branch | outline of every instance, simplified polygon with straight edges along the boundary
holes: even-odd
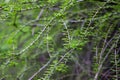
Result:
[[[94,78],[94,80],[99,80],[97,79],[100,72],[102,68],[103,64],[112,50],[113,50],[116,44],[117,43],[114,43],[109,50],[101,62],[99,68],[98,66],[98,70]],[[116,41],[117,42],[118,42],[120,38],[120,34],[118,38]],[[111,40],[110,39],[110,41],[111,41]],[[108,43],[109,43],[109,42],[108,41]],[[105,48],[106,48],[106,47],[105,46]]]

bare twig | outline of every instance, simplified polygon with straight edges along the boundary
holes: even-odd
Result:
[[[39,20],[43,13],[44,9],[42,8],[39,13],[39,14],[36,19],[37,20]]]

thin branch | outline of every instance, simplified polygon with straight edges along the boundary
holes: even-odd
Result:
[[[67,31],[68,41],[69,39],[69,45],[71,40],[70,34],[68,30],[68,28],[65,21],[63,21],[64,26]]]
[[[94,80],[99,80],[97,79],[100,72],[102,68],[103,64],[112,50],[113,50],[116,44],[114,43],[109,50],[101,62],[99,68],[98,66],[98,70],[94,78]],[[120,36],[119,34],[118,40],[117,38],[116,43],[118,43]],[[110,42],[112,40],[111,38]]]
[[[106,43],[108,37],[107,36],[108,36],[110,31],[112,27],[112,25],[111,25],[107,32],[107,33],[105,37],[105,38],[102,49],[100,53],[100,57],[99,64],[101,62],[102,58],[102,56],[108,46],[114,37],[114,36]]]
[[[75,49],[72,49],[70,50],[63,55],[58,62],[58,64],[57,62],[54,66],[54,68],[51,72],[51,74],[52,74],[57,65],[60,64],[60,63],[66,56],[68,54]],[[48,75],[45,79],[45,80],[50,78],[51,75]]]
[[[110,53],[113,49],[115,45],[114,43],[113,46],[112,45],[109,51],[104,58],[98,68],[98,70],[94,78],[94,80],[98,80],[98,76],[102,68],[103,64],[107,58]]]
[[[53,60],[58,54],[57,54],[52,58],[42,67],[29,78],[28,80],[31,80],[39,73],[50,64]]]
[[[118,64],[117,57],[117,53],[116,48],[114,54],[115,52],[115,66],[116,70],[115,68],[116,76],[116,80],[119,80],[117,79],[118,77]]]
[[[110,0],[107,0],[103,5],[99,7],[91,19],[88,25],[88,27],[89,27],[96,16],[99,12]]]
[[[59,53],[55,54],[57,55],[53,55],[55,56],[53,57],[42,67],[29,78],[28,80],[32,80],[35,76],[48,66],[54,59],[55,58],[56,58]],[[67,54],[73,50],[72,48],[71,50],[70,50],[65,54],[64,54],[60,60],[59,59],[58,63],[57,63],[53,66],[56,67],[64,58]],[[49,74],[48,79],[50,76]],[[53,70],[52,69],[52,71],[53,71]]]
[[[39,34],[35,40],[33,41],[26,47],[18,53],[17,54],[17,55],[21,54],[31,47],[41,36],[42,33],[46,30],[47,26],[43,28],[43,29]]]
[[[17,54],[17,55],[21,54],[31,47],[41,36],[44,31],[45,31],[48,26],[53,20],[55,18],[52,18],[48,23],[42,30],[41,33],[40,31],[36,39],[33,41],[26,47],[18,53]]]
[[[40,12],[39,13],[39,14],[36,19],[37,20],[39,20],[43,13],[44,9],[42,8]]]
[[[41,16],[42,16],[44,9],[42,8],[39,13],[36,19],[36,22],[38,22],[39,21]],[[37,26],[35,22],[35,24],[32,25],[36,25],[34,26],[32,28],[32,35],[34,35],[35,26],[36,27]]]

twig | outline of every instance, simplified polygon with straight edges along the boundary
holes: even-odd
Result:
[[[98,66],[98,70],[96,74],[95,75],[94,80],[99,80],[97,79],[100,72],[102,68],[103,64],[107,58],[108,56],[115,46],[115,42],[111,47],[106,55],[101,62],[99,68]],[[119,41],[120,35],[119,35],[118,39],[115,41],[118,42]]]
[[[31,47],[41,36],[44,31],[45,31],[48,26],[53,20],[55,18],[52,18],[48,23],[42,30],[43,31],[39,32],[39,34],[35,40],[31,42],[28,46],[18,53],[17,54],[17,55],[21,54]]]
[[[39,14],[36,19],[37,20],[39,20],[43,13],[44,9],[42,8],[40,12],[39,13]]]
[[[67,31],[68,41],[69,39],[69,45],[71,40],[70,34],[68,30],[68,28],[65,21],[63,21],[64,26]]]
[[[107,0],[106,3],[103,4],[103,6],[99,7],[93,16],[88,25],[88,27],[89,27],[96,16],[101,9],[111,0]]]
[[[57,55],[56,55],[52,58],[42,67],[30,77],[28,80],[31,80],[39,73],[50,64]]]
[[[39,13],[35,21],[36,22],[38,22],[39,21],[41,16],[42,16],[44,9],[42,8]],[[32,27],[32,35],[34,35],[34,31],[36,26],[37,26],[36,23],[34,24],[35,26]]]
[[[115,80],[119,80],[117,79],[118,77],[118,64],[117,57],[117,53],[116,48],[114,54],[115,52],[115,66],[116,78]]]

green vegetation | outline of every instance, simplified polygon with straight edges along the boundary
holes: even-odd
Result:
[[[120,42],[120,4],[119,0],[1,0],[0,3],[0,80],[119,80],[120,78],[120,46],[119,48]]]

